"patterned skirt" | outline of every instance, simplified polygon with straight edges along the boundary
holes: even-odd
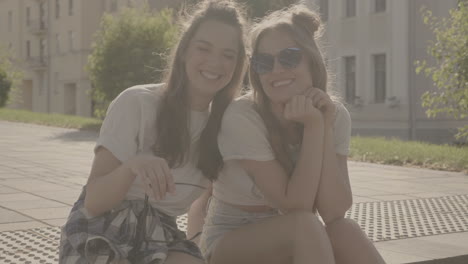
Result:
[[[150,206],[147,200],[124,200],[120,205],[108,212],[98,217],[90,217],[84,208],[85,187],[73,207],[66,223],[62,228],[60,245],[59,262],[64,264],[101,263],[148,263],[155,264],[164,263],[169,251],[176,251],[188,254],[202,260],[201,252],[195,243],[187,239],[185,233],[177,228],[176,219]]]

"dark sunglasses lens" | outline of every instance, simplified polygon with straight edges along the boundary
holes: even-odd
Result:
[[[296,48],[288,48],[281,51],[278,56],[278,59],[282,66],[286,68],[294,68],[298,66],[301,61],[302,55],[300,49]]]
[[[267,73],[272,71],[274,66],[274,58],[272,55],[266,54],[257,54],[253,56],[252,55],[251,63],[251,67],[253,67],[253,70],[259,74],[262,74]]]

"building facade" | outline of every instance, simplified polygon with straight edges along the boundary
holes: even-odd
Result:
[[[415,73],[415,60],[430,59],[426,52],[426,47],[433,36],[427,25],[422,22],[420,8],[426,6],[437,17],[447,17],[449,9],[456,7],[457,0],[304,0],[309,4],[320,10],[326,26],[324,41],[327,62],[334,78],[333,88],[346,104],[351,113],[353,122],[353,134],[385,136],[445,143],[453,142],[456,129],[467,122],[443,117],[428,119],[421,105],[421,95],[428,90],[435,89],[430,79]],[[24,71],[24,78],[22,84],[22,101],[9,107],[27,109],[39,112],[92,116],[92,103],[88,93],[91,88],[91,83],[85,68],[95,34],[104,13],[113,13],[126,6],[137,6],[146,3],[153,9],[176,5],[184,0],[0,0],[0,45],[9,49]]]
[[[329,66],[336,82],[333,86],[351,112],[353,124],[353,134],[392,137],[441,143],[451,143],[457,127],[462,127],[468,120],[459,121],[446,117],[428,119],[422,106],[421,96],[426,91],[436,89],[430,79],[421,74],[416,75],[415,60],[432,60],[426,53],[426,47],[434,37],[428,26],[424,24],[420,10],[424,5],[438,17],[448,17],[449,10],[456,7],[458,0],[311,0],[307,2],[322,13],[326,31],[323,44]]]
[[[0,0],[0,44],[10,52],[24,72],[24,77],[21,89],[22,99],[8,107],[32,110],[37,112],[56,113],[85,116],[92,116],[92,103],[88,93],[91,88],[91,83],[85,68],[90,53],[94,35],[99,27],[101,19],[104,13],[113,13],[124,7],[140,6],[146,3],[153,9],[176,5],[180,1],[174,0],[54,0]]]

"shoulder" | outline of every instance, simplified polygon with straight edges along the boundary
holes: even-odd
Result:
[[[335,107],[336,105],[335,122],[335,127],[339,126],[343,126],[343,125],[347,126],[351,123],[351,119],[350,114],[346,107],[340,102],[338,101],[334,101]]]
[[[119,94],[117,98],[131,98],[138,101],[153,100],[159,100],[159,99],[162,95],[164,84],[160,83],[161,84],[150,84],[138,85],[130,87],[126,89]]]
[[[113,105],[119,105],[119,108],[133,108],[134,110],[139,109],[143,111],[149,110],[151,111],[155,110],[162,96],[164,84],[145,84],[143,85],[138,85],[130,87],[124,90],[115,98],[110,107],[116,107]]]
[[[257,120],[261,118],[257,111],[254,104],[253,97],[249,94],[245,95],[237,98],[231,102],[229,106],[227,108],[224,114],[225,118],[236,117],[243,117],[249,119]]]

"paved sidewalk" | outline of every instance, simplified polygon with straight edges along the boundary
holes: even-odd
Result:
[[[0,263],[56,263],[56,246],[59,234],[57,227],[63,224],[87,177],[91,166],[94,144],[98,133],[0,121]],[[438,263],[445,263],[441,259],[468,254],[468,175],[422,169],[388,166],[354,162],[349,162],[349,168],[355,203],[347,216],[356,220],[371,238],[388,263],[408,263],[439,259]],[[449,263],[468,263],[468,255],[464,262],[446,262]]]

